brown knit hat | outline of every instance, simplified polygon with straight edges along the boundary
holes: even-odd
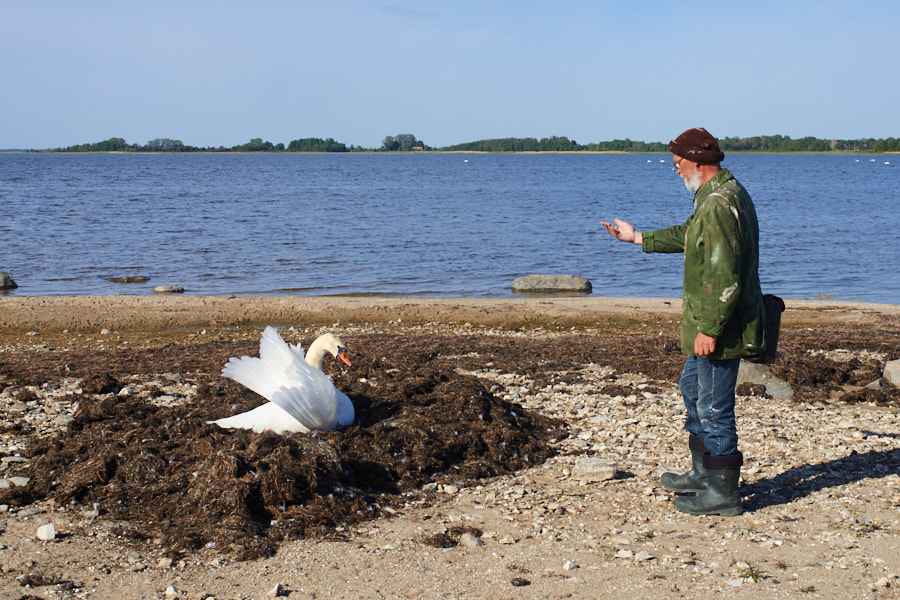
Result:
[[[718,140],[703,128],[697,127],[688,130],[679,135],[676,139],[669,142],[668,148],[671,153],[694,162],[705,164],[717,163],[723,160],[725,156],[719,147]]]

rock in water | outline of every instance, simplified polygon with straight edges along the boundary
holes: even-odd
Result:
[[[592,285],[589,280],[571,275],[541,275],[539,274],[520,277],[514,280],[511,287],[514,293],[552,293],[556,292],[579,293],[591,293],[592,289]]]
[[[166,294],[177,293],[184,293],[184,288],[178,285],[166,284],[168,285],[163,285],[157,286],[153,288],[153,292],[158,293]]]
[[[0,275],[0,290],[6,290],[15,289],[19,286],[11,278],[8,273],[2,272]]]

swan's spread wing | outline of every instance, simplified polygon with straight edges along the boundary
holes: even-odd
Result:
[[[235,428],[248,429],[258,433],[268,430],[278,434],[292,432],[306,433],[310,430],[274,403],[268,402],[249,411],[210,422],[224,428]]]
[[[284,386],[294,373],[294,363],[305,363],[301,354],[299,355],[286,344],[280,336],[275,328],[269,326],[263,332],[260,344],[260,358],[245,356],[239,358],[231,358],[222,371],[222,375],[239,383],[268,399],[279,389]]]
[[[268,399],[280,385],[279,381],[285,378],[276,371],[271,369],[270,365],[255,357],[244,356],[239,359],[231,358],[222,371],[222,375],[239,383]]]
[[[315,386],[315,392],[311,392],[311,387],[282,387],[272,395],[271,401],[293,417],[310,430],[328,430],[335,427],[337,420],[337,400],[335,394],[336,390],[329,380],[327,382],[331,389],[324,386]]]
[[[274,370],[281,371],[287,373],[291,367],[292,363],[295,362],[296,356],[289,345],[282,339],[275,328],[271,326],[267,326],[262,335],[260,343],[260,359]]]

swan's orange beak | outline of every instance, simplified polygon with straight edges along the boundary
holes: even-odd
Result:
[[[351,362],[348,358],[345,352],[341,352],[338,356],[338,358],[348,366],[352,366]]]

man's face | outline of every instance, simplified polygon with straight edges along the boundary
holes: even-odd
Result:
[[[692,193],[696,193],[702,185],[702,177],[698,163],[690,161],[682,157],[673,154],[673,163],[679,176],[681,176],[687,189]]]

